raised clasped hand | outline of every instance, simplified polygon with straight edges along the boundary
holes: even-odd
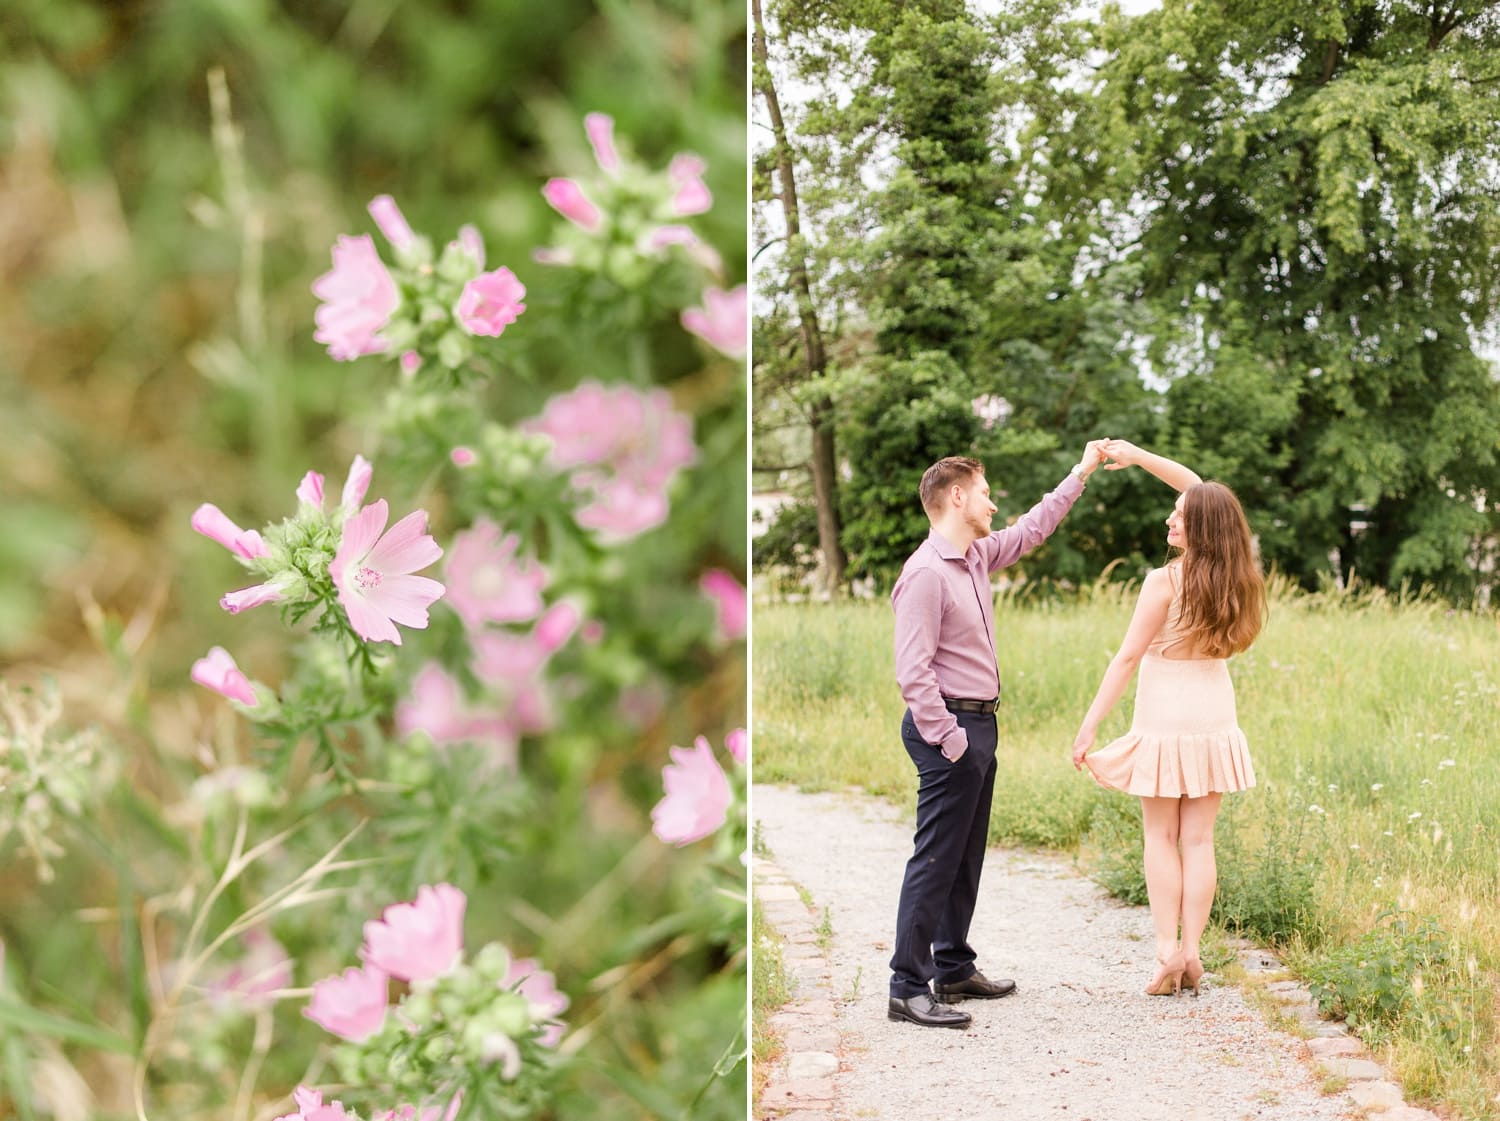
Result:
[[[1139,463],[1140,449],[1130,442],[1122,439],[1107,439],[1102,442],[1102,453],[1110,462],[1103,464],[1106,470],[1122,470]]]

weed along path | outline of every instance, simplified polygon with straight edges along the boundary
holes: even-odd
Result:
[[[989,852],[971,939],[990,978],[1016,978],[1019,992],[1004,999],[963,1003],[975,1021],[968,1031],[919,1027],[886,1019],[888,964],[901,873],[911,850],[911,816],[887,802],[852,794],[809,794],[762,784],[751,793],[758,840],[766,850],[756,862],[756,903],[781,935],[795,999],[773,1021],[787,1047],[757,1105],[758,1116],[853,1121],[929,1117],[952,1121],[1241,1121],[1333,1121],[1361,1115],[1361,1106],[1392,1107],[1380,1116],[1408,1121],[1435,1115],[1403,1106],[1394,1087],[1349,1061],[1358,1048],[1337,1026],[1316,1022],[1305,1002],[1286,1009],[1314,1039],[1275,1029],[1238,987],[1208,976],[1202,997],[1145,997],[1153,955],[1148,911],[1112,902],[1064,857],[996,848]]]

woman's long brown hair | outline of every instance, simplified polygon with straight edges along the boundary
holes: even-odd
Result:
[[[1235,493],[1221,483],[1210,481],[1192,485],[1184,492],[1183,531],[1188,551],[1182,562],[1183,588],[1179,624],[1185,636],[1205,657],[1221,658],[1247,650],[1261,631],[1267,612],[1266,592],[1248,523]]]

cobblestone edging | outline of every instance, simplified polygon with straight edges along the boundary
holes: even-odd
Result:
[[[805,904],[797,886],[773,860],[756,856],[752,863],[752,904],[782,939],[781,950],[792,992],[790,1002],[770,1017],[770,1023],[785,1047],[753,1108],[756,1121],[828,1121],[841,1117],[837,1081],[842,1049],[838,998],[833,990],[832,969],[817,932],[818,915]],[[1285,973],[1285,966],[1274,954],[1243,939],[1234,946],[1247,978],[1247,988],[1261,988],[1278,1006],[1281,1014],[1310,1034],[1306,1042],[1309,1062],[1324,1076],[1344,1080],[1343,1092],[1360,1111],[1378,1121],[1441,1121],[1436,1113],[1407,1105],[1399,1085],[1342,1022],[1322,1019],[1305,984],[1294,980],[1264,980]]]
[[[1345,1092],[1361,1110],[1384,1121],[1441,1121],[1433,1111],[1407,1105],[1398,1082],[1376,1061],[1358,1038],[1352,1035],[1344,1022],[1325,1019],[1319,1014],[1306,984],[1290,979],[1266,982],[1263,990],[1279,1004],[1281,1013],[1311,1033],[1306,1043],[1312,1061],[1324,1074],[1347,1081]],[[1242,940],[1236,945],[1240,962],[1250,977],[1284,972],[1285,967],[1273,953]]]
[[[792,993],[789,1003],[770,1017],[770,1024],[784,1043],[784,1051],[754,1107],[756,1118],[779,1118],[784,1121],[826,1121],[837,1103],[834,1076],[839,1067],[841,1045],[830,963],[818,940],[815,914],[805,905],[795,884],[770,860],[757,856],[752,861],[753,905],[782,939],[781,951]]]

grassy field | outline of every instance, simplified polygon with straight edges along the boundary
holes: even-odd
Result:
[[[1303,595],[1276,590],[1267,631],[1252,650],[1231,662],[1242,723],[1250,742],[1260,785],[1226,802],[1219,832],[1220,884],[1215,921],[1277,945],[1332,1010],[1346,1015],[1401,1076],[1409,1095],[1472,1119],[1500,1117],[1500,1064],[1495,1055],[1500,934],[1499,774],[1493,762],[1493,735],[1500,722],[1500,635],[1494,617],[1376,595]],[[991,841],[1075,850],[1089,873],[1119,897],[1143,903],[1137,801],[1098,788],[1068,762],[1073,735],[1130,616],[1135,590],[1103,585],[1064,603],[1001,598],[996,607],[997,646],[1004,692]],[[915,775],[897,737],[903,707],[893,676],[892,617],[888,602],[825,605],[756,604],[753,697],[757,782],[790,782],[808,789],[860,788],[914,806]],[[1101,745],[1129,727],[1130,692],[1101,731]]]

